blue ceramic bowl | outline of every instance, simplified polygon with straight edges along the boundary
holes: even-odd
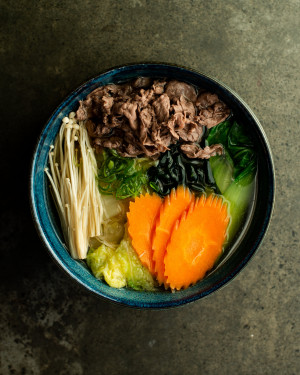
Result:
[[[258,248],[266,232],[271,216],[274,199],[274,170],[270,148],[264,131],[258,120],[251,110],[241,98],[229,88],[217,80],[206,75],[181,67],[163,64],[138,64],[119,67],[110,70],[85,83],[69,95],[55,111],[43,129],[34,153],[30,181],[32,212],[37,229],[43,242],[56,262],[76,281],[96,295],[121,304],[142,308],[162,308],[179,306],[202,298],[214,292],[232,280],[246,265]],[[215,92],[233,111],[238,120],[250,129],[257,147],[258,157],[258,169],[256,198],[252,211],[252,217],[241,236],[232,247],[229,253],[211,273],[203,280],[188,289],[174,293],[166,291],[154,292],[138,292],[128,289],[115,289],[96,279],[82,261],[77,261],[71,258],[65,245],[60,226],[48,188],[48,182],[43,169],[47,166],[49,146],[53,144],[60,127],[62,118],[77,109],[78,101],[83,99],[93,90],[99,86],[126,81],[138,76],[163,77],[180,80]]]

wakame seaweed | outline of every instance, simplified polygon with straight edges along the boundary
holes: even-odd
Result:
[[[181,152],[179,142],[178,144],[170,146],[170,149],[163,154],[159,159],[157,166],[153,166],[149,168],[147,173],[150,187],[158,194],[163,197],[169,194],[173,188],[175,188],[180,185],[186,186],[195,192],[205,192],[208,188],[215,192],[217,188],[208,164],[207,160],[201,159],[190,159]]]

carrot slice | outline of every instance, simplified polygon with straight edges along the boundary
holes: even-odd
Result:
[[[171,234],[174,225],[184,211],[194,199],[194,197],[187,188],[181,186],[176,189],[172,190],[171,194],[166,197],[162,206],[156,222],[155,227],[152,244],[154,267],[158,282],[162,284],[166,282],[164,274],[165,267],[164,262],[164,258],[167,244]]]
[[[154,275],[154,265],[152,257],[153,253],[152,248],[152,236],[155,222],[160,208],[162,204],[161,198],[157,195],[146,194],[135,199],[134,203],[130,201],[129,210],[127,214],[128,224],[128,232],[132,241],[132,245],[139,257],[141,261],[149,270]]]
[[[165,267],[165,276],[171,288],[179,290],[187,287],[203,278],[207,272],[213,267],[217,259],[221,254],[223,244],[226,238],[226,232],[229,221],[227,206],[220,197],[212,195],[207,198],[204,195],[193,204],[191,204],[189,209],[183,213],[182,217],[177,221],[173,229],[164,259]]]

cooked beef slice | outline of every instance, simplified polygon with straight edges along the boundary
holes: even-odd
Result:
[[[198,108],[199,122],[205,126],[209,129],[215,126],[226,119],[230,113],[230,109],[219,99],[217,95],[207,92],[202,92],[198,97],[196,101],[196,107]]]
[[[128,157],[145,156],[157,159],[161,153],[169,149],[170,145],[179,141],[183,152],[190,158],[206,158],[221,152],[219,144],[201,149],[198,145],[204,132],[204,127],[213,127],[225,119],[229,114],[230,110],[216,95],[199,89],[199,95],[192,85],[174,80],[169,81],[140,77],[132,82],[118,85],[111,84],[97,88],[88,95],[85,100],[80,101],[76,116],[79,121],[86,121],[86,126],[93,145],[98,152],[104,147],[112,148],[118,151],[120,155]]]
[[[133,81],[132,86],[135,88],[148,88],[151,84],[152,81],[151,78],[147,77],[138,77],[137,79]]]
[[[173,80],[169,82],[168,81],[165,92],[169,96],[171,100],[175,100],[180,98],[182,96],[191,101],[191,102],[195,102],[197,97],[196,91],[194,87],[193,86],[183,82],[175,81],[177,80]]]
[[[180,146],[181,150],[190,158],[192,158],[209,159],[211,156],[220,155],[223,153],[223,149],[222,145],[218,144],[210,146],[206,146],[203,150],[199,145],[195,144],[184,144]]]
[[[152,105],[153,105],[156,117],[159,123],[160,121],[161,123],[167,121],[169,117],[170,105],[170,100],[167,94],[163,94],[157,98],[153,103]]]

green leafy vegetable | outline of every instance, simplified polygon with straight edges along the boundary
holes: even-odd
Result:
[[[230,224],[228,230],[228,244],[233,237],[234,237],[238,230],[241,225],[241,223],[247,212],[251,202],[250,201],[253,196],[255,184],[254,182],[255,172],[250,172],[252,173],[245,174],[238,179],[234,180],[226,190],[223,196],[230,202],[229,208],[231,219]]]
[[[210,158],[209,161],[213,174],[216,184],[220,191],[222,195],[233,181],[234,167],[234,166],[233,162],[228,153],[228,152],[224,151],[226,152],[222,155],[218,155]]]
[[[118,262],[120,263],[122,271],[126,278],[127,286],[133,289],[138,290],[144,290],[153,291],[155,288],[155,283],[153,278],[147,268],[142,265],[135,251],[132,247],[129,239],[125,239],[121,241],[121,242],[114,255]]]
[[[98,249],[90,249],[87,256],[87,263],[95,276],[100,279],[104,279],[110,287],[121,288],[127,286],[133,289],[137,290],[154,291],[156,284],[148,269],[142,265],[136,253],[132,247],[129,239],[125,238],[121,242],[117,249],[115,250],[105,245],[101,245]]]
[[[96,249],[89,249],[86,260],[88,265],[91,269],[95,277],[100,279],[103,277],[103,273],[108,261],[114,253],[113,249],[103,244],[101,246]]]
[[[209,133],[207,137],[207,141],[209,145],[216,144],[222,144],[223,146],[227,145],[228,141],[228,134],[230,130],[232,125],[232,121],[229,119],[213,127],[209,130]]]
[[[123,199],[139,195],[143,189],[146,189],[148,181],[147,174],[147,169],[155,163],[146,158],[128,158],[119,156],[117,152],[113,150],[105,149],[103,152],[101,160],[99,161],[100,165],[98,173],[98,186],[101,193],[108,195],[114,195],[118,199]]]
[[[215,190],[216,188],[213,178],[209,175],[208,164],[206,160],[198,159],[190,159],[183,154],[180,149],[178,144],[176,145],[172,145],[168,151],[163,154],[159,160],[158,165],[149,168],[148,173],[149,185],[156,193],[163,197],[169,194],[173,188],[181,185],[189,187],[192,190],[196,192],[204,192],[208,189]]]
[[[247,212],[254,190],[254,182],[257,166],[256,155],[253,143],[251,139],[246,133],[245,129],[239,124],[231,119],[225,121],[210,129],[207,139],[209,145],[221,143],[225,150],[225,154],[210,158],[210,163],[215,181],[220,191],[230,204],[229,206],[231,217],[228,233],[228,244],[237,232]]]
[[[223,146],[228,156],[232,159],[234,167],[233,176],[234,179],[238,178],[241,173],[246,174],[250,173],[256,170],[256,155],[253,143],[251,139],[246,133],[244,127],[231,119],[229,119],[210,129],[207,139],[209,145],[221,143]]]

